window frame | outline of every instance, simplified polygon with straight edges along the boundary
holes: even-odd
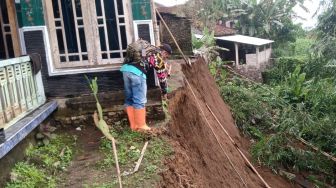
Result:
[[[56,29],[52,6],[52,2],[47,2],[43,1],[43,4],[45,15],[47,32],[44,35],[50,40],[47,40],[50,48],[50,53],[48,64],[49,76],[53,76],[82,73],[99,72],[118,70],[122,64],[123,57],[119,58],[103,59],[101,57],[100,41],[94,39],[100,38],[99,37],[97,18],[100,16],[97,16],[94,4],[96,3],[91,0],[81,0],[85,7],[82,6],[82,10],[88,7],[90,8],[88,12],[91,13],[83,13],[87,11],[82,12],[83,16],[83,23],[85,18],[90,24],[86,23],[86,26],[84,26],[85,34],[87,36],[95,35],[92,40],[87,40],[88,37],[86,37],[87,50],[88,60],[85,62],[78,61],[72,62],[67,62],[66,65],[59,65],[60,62],[59,57],[58,43],[55,29]],[[117,22],[118,33],[120,33],[120,26],[125,26],[127,44],[129,44],[133,37],[131,30],[132,27],[130,17],[130,9],[128,8],[129,0],[122,1],[124,14],[121,17],[116,11],[117,20],[122,17],[125,21],[122,23]],[[120,53],[124,53],[123,52],[122,46],[119,46]],[[118,40],[121,41],[121,34],[118,35]],[[115,6],[118,1],[114,0]],[[94,16],[90,16],[90,14],[94,14]]]
[[[138,26],[139,25],[148,24],[149,26],[150,32],[149,30],[150,34],[150,41],[151,39],[150,43],[153,45],[155,45],[155,39],[154,34],[153,21],[151,20],[134,20],[133,22],[134,28],[134,32],[135,40],[138,40],[139,39]]]

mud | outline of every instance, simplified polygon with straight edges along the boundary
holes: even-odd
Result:
[[[99,150],[100,145],[100,141],[103,136],[99,130],[93,126],[84,126],[82,131],[77,131],[72,128],[65,130],[69,135],[74,135],[78,138],[76,146],[78,147],[73,160],[70,165],[65,172],[60,175],[61,183],[58,187],[65,187],[78,188],[85,187],[84,185],[100,184],[101,183],[109,182],[115,173],[115,171],[103,171],[96,166],[98,162],[104,159],[103,154]]]
[[[217,122],[208,109],[208,105],[245,155],[249,157],[247,149],[250,147],[250,141],[241,136],[238,129],[235,124],[228,106],[224,103],[214,80],[211,76],[206,65],[203,60],[198,60],[190,67],[183,64],[182,69],[184,74],[196,96],[196,100],[187,84],[174,92],[169,101],[169,111],[171,116],[171,120],[169,124],[168,136],[172,139],[175,151],[175,157],[166,161],[168,170],[162,173],[163,180],[160,183],[160,187],[174,188],[179,187],[209,187],[213,188],[234,187],[264,187],[264,185],[254,172],[247,166],[244,160]],[[257,168],[257,169],[271,187],[294,187],[289,183],[280,177],[273,174],[268,170]],[[215,133],[220,143],[218,143],[213,133]]]

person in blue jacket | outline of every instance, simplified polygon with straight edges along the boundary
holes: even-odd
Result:
[[[144,58],[144,61],[133,62],[127,62],[122,66],[120,70],[123,74],[124,85],[125,95],[125,106],[129,121],[131,129],[135,131],[148,131],[152,129],[146,124],[146,110],[145,105],[147,102],[147,87],[146,78],[147,80],[146,71],[147,67],[152,65],[148,62],[154,57],[155,60],[166,59],[168,58],[172,51],[171,47],[167,44],[163,44],[158,52],[159,53],[154,53]]]

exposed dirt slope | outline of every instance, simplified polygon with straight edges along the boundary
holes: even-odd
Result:
[[[162,174],[163,178],[160,187],[209,187],[213,188],[232,187],[245,187],[244,183],[249,187],[264,187],[260,180],[245,163],[243,159],[238,152],[209,111],[206,105],[210,107],[240,148],[248,148],[246,139],[241,137],[239,131],[235,126],[229,107],[223,102],[215,82],[211,76],[206,65],[203,60],[198,60],[191,68],[183,64],[183,71],[192,88],[197,96],[197,100],[193,97],[191,90],[186,86],[175,92],[169,102],[169,109],[171,116],[171,121],[169,127],[169,136],[173,139],[176,155],[174,159],[167,161],[169,170]],[[269,173],[263,173],[265,180],[273,187],[290,187],[292,186],[281,178]],[[207,120],[218,137],[224,151],[221,148],[208,125]],[[200,102],[201,108],[198,107],[196,100]],[[201,109],[205,114],[206,118],[202,115]],[[249,152],[243,151],[247,156]],[[234,167],[229,163],[230,159]]]

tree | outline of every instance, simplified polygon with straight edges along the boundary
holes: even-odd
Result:
[[[290,0],[292,1],[284,0],[260,0],[259,2],[256,0],[249,0],[244,3],[242,7],[244,13],[237,18],[238,22],[238,28],[242,34],[246,34],[252,36],[266,37],[268,38],[275,37],[281,32],[286,32],[286,28],[283,30],[284,27],[293,25],[291,18],[298,17],[292,9],[297,5],[301,6],[305,11],[306,9],[303,5],[304,0]]]
[[[219,20],[226,21],[235,21],[236,27],[239,31],[239,33],[252,36],[271,38],[276,41],[280,35],[282,40],[288,40],[292,41],[294,37],[293,29],[297,29],[299,28],[292,23],[292,18],[300,17],[292,10],[296,5],[301,6],[304,10],[308,10],[303,6],[304,0],[231,0],[191,0],[185,7],[184,12],[193,18],[195,25],[201,29],[204,27],[212,28]]]
[[[336,43],[336,2],[335,0],[329,1],[323,0],[325,1],[321,1],[321,6],[319,7],[323,7],[325,11],[318,17],[318,22],[317,26],[315,30],[316,36],[316,43],[314,49],[314,53],[320,58],[324,58],[328,60],[336,60],[336,51],[335,47]]]

